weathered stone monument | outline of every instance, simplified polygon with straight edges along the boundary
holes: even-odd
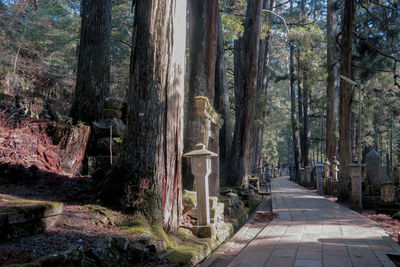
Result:
[[[213,231],[214,229],[210,223],[210,215],[209,192],[209,175],[211,174],[212,166],[211,157],[217,157],[217,154],[207,150],[206,149],[205,145],[201,143],[195,146],[195,150],[185,154],[183,156],[191,159],[191,170],[196,180],[197,214],[197,220],[198,224],[197,229],[197,235],[200,237],[210,237],[214,234]]]
[[[311,173],[312,167],[310,166],[306,166],[305,169],[305,186],[311,186]]]
[[[396,200],[396,196],[395,187],[394,183],[390,182],[385,182],[381,183],[381,199],[382,201],[387,203],[389,202],[393,202]]]
[[[340,164],[335,155],[333,158],[333,161],[331,166],[332,178],[330,179],[331,185],[330,183],[331,190],[331,194],[333,195],[337,195],[338,190],[339,176],[339,168]]]
[[[212,158],[211,171],[209,183],[209,189],[210,195],[215,196],[219,196],[220,189],[219,162],[219,131],[222,126],[223,122],[218,113],[214,109],[207,98],[199,96],[194,98],[197,111],[197,114],[200,116],[202,125],[201,128],[200,138],[199,142],[205,145],[207,149],[215,153],[217,156]]]
[[[328,192],[326,193],[330,194],[328,185],[330,177],[330,168],[331,164],[327,158],[324,164],[324,169],[323,186],[324,192]]]
[[[305,169],[303,168],[301,168],[299,169],[300,173],[300,185],[304,185],[305,181]]]
[[[315,166],[317,177],[317,192],[318,194],[322,195],[324,194],[323,185],[323,173],[324,165],[320,163],[317,163]]]
[[[349,170],[349,174],[351,178],[352,191],[351,196],[351,201],[356,208],[362,209],[361,204],[362,193],[361,182],[361,174],[360,165],[358,164],[349,164],[348,166]]]
[[[366,179],[369,186],[369,193],[372,195],[379,195],[381,187],[381,183],[387,181],[388,177],[386,173],[386,168],[385,166],[381,166],[381,157],[379,153],[373,149],[366,155]]]

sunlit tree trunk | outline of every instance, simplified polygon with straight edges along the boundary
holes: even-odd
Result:
[[[236,119],[234,135],[232,147],[232,166],[236,166],[230,170],[232,170],[231,178],[233,183],[236,184],[240,183],[244,186],[248,186],[248,175],[250,171],[250,157],[251,127],[254,114],[254,105],[257,82],[258,61],[259,43],[261,24],[261,13],[263,0],[248,1],[244,30],[242,51],[243,55],[243,65],[241,69],[243,72],[243,81],[242,86],[238,89],[243,92],[239,94],[242,98],[240,108],[236,113]]]
[[[197,114],[196,108],[194,104],[194,97],[199,96],[206,96],[212,104],[214,102],[215,88],[215,75],[217,48],[219,0],[206,0],[202,1],[194,0],[188,0],[189,7],[190,63],[189,86],[187,108],[187,112],[185,120],[184,148],[186,153],[193,150],[195,145],[200,141],[201,123],[200,117]],[[185,189],[192,190],[194,178],[191,172],[189,159],[184,159],[183,166],[183,184]],[[218,160],[214,161],[218,163]]]
[[[104,105],[104,101],[109,92],[110,82],[110,59],[111,25],[111,1],[107,0],[83,0],[81,3],[81,15],[82,19],[78,61],[78,67],[76,84],[74,100],[71,112],[71,117],[76,121],[82,121],[88,123],[101,119]]]
[[[328,69],[327,92],[326,124],[326,154],[330,162],[333,162],[333,156],[336,155],[337,146],[336,135],[337,111],[339,88],[339,74],[338,51],[336,42],[336,38],[338,31],[338,25],[337,20],[340,1],[336,0],[328,0],[327,30],[327,65]]]
[[[351,163],[352,156],[351,151],[351,113],[352,91],[352,85],[344,80],[340,80],[339,123],[339,160],[341,165],[340,174],[340,185],[339,200],[344,201],[348,199],[351,185],[351,181],[349,175],[347,165]],[[353,36],[355,9],[355,0],[345,0],[342,30],[342,39],[340,57],[340,74],[346,77],[352,78],[352,56]]]
[[[131,68],[130,75],[128,126],[127,133],[124,139],[123,150],[120,160],[104,180],[101,192],[102,199],[123,209],[131,209],[141,212],[153,223],[162,224],[166,231],[178,230],[182,206],[181,199],[182,187],[181,164],[183,145],[183,118],[184,90],[186,19],[186,0],[148,0],[136,2],[135,23]]]

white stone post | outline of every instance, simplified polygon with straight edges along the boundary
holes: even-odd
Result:
[[[362,208],[362,198],[361,200],[362,195],[361,182],[361,178],[360,165],[358,164],[354,164],[354,163],[348,165],[349,170],[349,174],[351,178],[352,189],[351,200],[353,203],[353,205],[361,210]]]
[[[323,174],[324,164],[318,163],[315,165],[317,176],[317,193],[321,195],[325,194],[324,193],[323,186]]]
[[[326,191],[328,195],[330,193],[329,190],[330,187],[329,186],[330,168],[331,164],[327,158],[324,164],[324,172],[323,185],[324,191]]]
[[[332,178],[334,181],[338,181],[339,166],[340,164],[338,160],[337,161],[336,156],[334,156],[334,159],[332,163]]]
[[[190,152],[183,155],[185,157],[191,158],[191,170],[197,182],[196,190],[197,202],[198,224],[199,228],[198,235],[201,237],[211,237],[212,231],[210,225],[210,219],[209,196],[209,185],[208,178],[211,172],[211,157],[215,157],[218,155],[214,153],[205,149],[205,145],[200,143],[195,146],[195,150]]]

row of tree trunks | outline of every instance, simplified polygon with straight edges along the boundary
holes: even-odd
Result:
[[[336,42],[336,37],[338,33],[338,23],[337,21],[340,1],[336,0],[328,0],[327,29],[327,70],[328,74],[327,87],[327,96],[326,119],[326,155],[330,162],[333,162],[333,158],[336,154],[337,148],[336,128],[337,118],[337,109],[339,89],[339,75],[338,54],[338,50]]]
[[[108,96],[110,84],[110,53],[111,31],[111,1],[105,0],[82,0],[81,5],[81,15],[82,19],[78,61],[78,67],[75,94],[73,105],[71,112],[71,117],[76,121],[80,121],[91,124],[94,121],[102,119],[104,100],[106,96]]]
[[[227,184],[227,179],[229,175],[229,171],[230,156],[232,141],[232,130],[230,110],[229,97],[227,88],[226,83],[225,66],[224,51],[224,41],[222,25],[220,13],[218,11],[218,27],[217,50],[216,64],[215,75],[215,93],[214,106],[216,110],[221,116],[224,122],[220,131],[219,138],[219,152],[220,166],[221,184]]]
[[[340,85],[339,119],[339,160],[341,165],[340,176],[340,185],[339,200],[344,201],[348,199],[351,185],[351,179],[350,179],[347,165],[351,163],[352,159],[351,146],[351,116],[352,94],[352,85],[341,78]],[[343,17],[340,59],[341,66],[340,69],[340,74],[348,78],[352,78],[352,56],[353,36],[355,12],[355,0],[345,0],[344,12]]]
[[[108,174],[102,184],[101,196],[105,201],[126,209],[132,209],[140,212],[150,219],[152,223],[163,224],[165,230],[169,231],[178,230],[181,211],[181,196],[182,190],[181,163],[183,147],[183,123],[186,17],[186,1],[178,0],[149,0],[136,2],[135,22],[130,77],[128,112],[128,127],[123,146],[123,151],[119,161]]]
[[[310,117],[311,91],[311,86],[310,82],[308,78],[308,69],[304,67],[303,72],[303,127],[303,138],[302,138],[304,150],[302,154],[304,167],[305,166],[310,166],[311,164],[311,148],[310,150],[311,144],[311,122]]]
[[[231,183],[236,184],[241,183],[245,188],[248,184],[248,177],[250,170],[250,157],[251,129],[254,116],[254,105],[257,82],[259,43],[261,24],[261,17],[263,0],[248,1],[245,21],[241,56],[242,60],[240,70],[243,74],[243,81],[238,89],[241,102],[240,108],[236,113],[236,119],[232,149],[232,166],[236,167],[231,169]]]
[[[194,0],[189,0],[189,24],[190,46],[190,63],[189,86],[184,141],[185,153],[193,150],[195,145],[199,142],[201,130],[201,122],[200,118],[197,114],[196,108],[194,104],[194,97],[199,96],[206,96],[212,104],[214,102],[215,90],[215,76],[217,49],[218,28],[219,0],[206,0],[202,1]],[[189,159],[184,159],[183,166],[183,185],[185,189],[193,190],[193,186],[194,178],[191,172]]]

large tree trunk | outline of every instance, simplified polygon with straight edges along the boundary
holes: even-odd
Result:
[[[78,69],[74,101],[70,116],[76,121],[82,121],[88,123],[102,119],[104,100],[109,93],[110,81],[110,48],[111,26],[111,1],[105,0],[82,0],[81,5],[81,15],[82,19],[78,63]]]
[[[306,69],[303,74],[304,74],[303,83],[303,137],[302,139],[304,148],[304,152],[303,156],[304,160],[304,166],[309,166],[312,164],[310,158],[311,160],[311,149],[310,151],[311,143],[310,141],[311,137],[311,123],[309,114],[310,114],[311,92],[311,85],[308,78],[308,70]]]
[[[342,79],[340,82],[340,92],[339,115],[339,160],[341,165],[340,170],[340,185],[339,200],[344,201],[348,199],[351,185],[351,181],[350,179],[347,165],[351,163],[352,156],[351,151],[351,115],[352,93],[352,88],[351,84]],[[346,77],[352,78],[352,56],[353,34],[355,10],[355,0],[345,0],[342,31],[342,39],[340,57],[340,74]]]
[[[228,170],[232,141],[232,129],[230,111],[229,96],[228,91],[226,85],[225,64],[224,53],[224,41],[222,25],[220,14],[218,12],[218,30],[217,49],[217,53],[215,75],[215,94],[214,105],[216,110],[221,116],[224,122],[220,131],[219,140],[219,151],[221,179],[221,184],[226,184],[229,173]]]
[[[176,0],[148,0],[136,2],[135,24],[130,79],[128,114],[128,126],[127,133],[124,139],[123,150],[120,160],[108,175],[103,183],[101,194],[104,200],[125,209],[133,209],[139,211],[147,217],[152,223],[163,224],[165,230],[170,231],[178,229],[181,212],[181,195],[182,191],[181,164],[183,145],[183,116],[184,94],[186,1]]]
[[[270,35],[272,31],[268,30],[268,35],[264,40],[260,40],[259,61],[258,73],[257,82],[257,90],[258,94],[263,95],[267,95],[268,82],[269,82],[268,78],[270,58],[271,44],[272,39]],[[259,114],[260,118],[255,117],[255,120],[259,119],[257,120],[260,122],[255,124],[255,129],[253,133],[253,145],[254,143],[252,166],[255,167],[261,164],[261,156],[263,145],[263,140],[264,126],[262,120],[265,119],[266,113],[265,108],[260,108],[262,109],[255,113]],[[264,0],[263,9],[273,10],[274,0]],[[268,24],[271,23],[269,19]]]
[[[299,137],[298,122],[296,116],[296,91],[295,87],[294,66],[294,49],[293,44],[290,44],[290,67],[289,65],[290,71],[290,86],[291,108],[291,117],[292,133],[294,156],[295,170],[296,176],[296,180],[299,184],[300,182],[300,154]]]
[[[243,66],[240,71],[243,71],[243,81],[240,94],[242,97],[242,102],[240,108],[236,113],[237,114],[232,149],[232,166],[236,166],[230,170],[232,170],[231,178],[233,183],[236,184],[241,183],[245,188],[248,184],[248,175],[250,171],[250,150],[251,128],[254,111],[254,105],[257,82],[258,61],[259,43],[261,24],[261,13],[263,0],[248,1],[245,24],[244,23],[243,50],[242,52],[243,56]]]
[[[199,96],[206,96],[212,104],[214,102],[215,86],[215,69],[217,49],[218,25],[219,0],[206,0],[202,1],[194,0],[188,0],[189,5],[190,49],[190,69],[187,114],[185,120],[184,148],[186,153],[193,150],[195,145],[200,142],[201,122],[200,118],[197,114],[196,108],[194,104],[194,97]],[[183,164],[183,185],[185,189],[193,190],[193,186],[194,178],[191,172],[189,159],[184,159]],[[212,163],[218,163],[217,159]]]
[[[339,76],[338,55],[338,50],[336,42],[336,38],[338,31],[338,26],[337,19],[340,1],[336,0],[328,0],[327,30],[327,65],[328,69],[327,92],[326,125],[326,155],[330,162],[333,162],[333,156],[336,155],[337,147],[336,133],[337,111],[339,87]]]
[[[291,116],[292,136],[294,156],[295,172],[295,180],[300,184],[300,172],[301,156],[299,140],[299,130],[296,109],[296,94],[295,81],[294,66],[295,68],[294,61],[294,46],[292,42],[290,42],[289,53],[289,69],[290,87],[291,109]],[[300,92],[300,85],[299,76],[300,78],[299,69],[300,69],[299,64],[299,57],[297,58],[298,64],[298,89]],[[293,12],[293,0],[290,0],[290,16]],[[299,114],[302,107],[299,101]]]
[[[305,158],[304,136],[303,123],[304,119],[303,114],[303,94],[301,84],[301,77],[302,67],[300,57],[300,51],[298,48],[296,56],[297,62],[297,83],[298,103],[298,111],[299,119],[298,117],[299,138],[301,154],[301,160],[300,164],[305,167],[305,161],[304,156]]]

